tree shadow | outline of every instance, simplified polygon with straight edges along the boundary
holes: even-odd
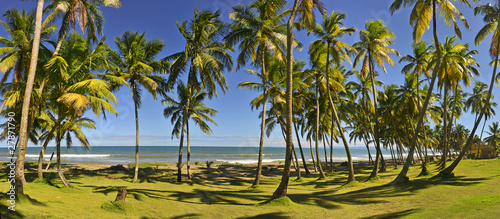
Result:
[[[293,218],[289,216],[287,216],[282,212],[272,212],[274,213],[269,213],[261,214],[250,217],[241,217],[238,219],[268,219],[266,218],[273,219],[282,219]]]
[[[384,219],[401,218],[417,212],[418,209],[408,209],[402,211],[394,212],[383,214],[376,215],[365,217],[362,218],[364,219]]]
[[[168,199],[168,195],[164,195],[161,193],[166,193],[168,192],[163,190],[145,189],[127,189],[127,194],[132,195],[134,199],[138,200],[142,200],[141,199],[140,195],[143,195],[149,198],[160,199]],[[118,192],[119,187],[109,186],[108,187],[102,186],[81,186],[84,187],[88,187],[93,188],[93,193],[101,193],[107,196],[110,193]]]
[[[202,215],[200,214],[193,213],[189,213],[187,214],[181,215],[173,217],[170,218],[174,219],[178,219],[189,218],[198,217]]]
[[[341,188],[325,191],[321,191],[304,194],[287,194],[294,201],[302,204],[306,204],[318,206],[329,209],[335,207],[337,203],[344,204],[362,205],[380,203],[385,203],[388,198],[395,197],[414,195],[416,191],[439,185],[468,186],[480,183],[480,182],[489,179],[487,178],[467,178],[460,176],[461,177],[424,179],[418,179],[414,180],[394,186],[387,184],[371,187],[356,190],[344,193],[337,193]]]

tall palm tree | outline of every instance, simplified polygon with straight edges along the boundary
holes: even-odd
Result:
[[[326,91],[329,103],[331,109],[341,137],[346,151],[349,165],[349,171],[348,182],[355,180],[351,156],[347,140],[342,129],[341,123],[335,106],[332,99],[331,92],[330,78],[329,74],[330,56],[332,57],[334,64],[339,65],[346,59],[350,61],[348,54],[355,49],[348,44],[339,41],[344,35],[352,35],[357,29],[353,27],[349,28],[344,27],[343,22],[346,16],[346,14],[333,11],[329,16],[323,16],[323,24],[317,24],[312,31],[319,39],[312,43],[312,47],[324,46],[326,43],[326,55],[325,70],[324,72],[326,80]],[[331,135],[333,139],[333,127]],[[336,93],[336,88],[332,91]]]
[[[255,1],[246,7],[239,5],[233,7],[230,13],[230,18],[234,20],[231,25],[231,30],[229,34],[225,36],[225,40],[231,47],[238,43],[240,53],[237,59],[237,69],[244,65],[249,57],[254,66],[262,68],[259,77],[261,78],[263,86],[258,89],[263,93],[260,136],[258,162],[255,179],[253,183],[253,187],[259,185],[261,176],[265,126],[267,101],[267,87],[268,73],[266,70],[266,56],[270,55],[279,60],[284,61],[284,51],[286,29],[283,22],[288,12],[278,13],[281,8],[271,6],[272,1]],[[260,104],[254,106],[258,108]]]
[[[185,51],[175,53],[163,59],[171,62],[171,72],[168,81],[169,84],[173,84],[184,73],[188,73],[188,79],[187,84],[189,92],[188,97],[192,97],[192,89],[204,89],[208,93],[208,97],[217,96],[216,84],[220,87],[224,93],[228,87],[222,71],[232,68],[233,62],[232,58],[228,51],[235,51],[224,42],[220,41],[227,27],[220,19],[220,11],[213,12],[209,11],[199,11],[195,9],[192,20],[188,23],[186,20],[180,24],[177,21],[177,26],[186,41]],[[182,156],[183,138],[181,138],[179,149],[179,157],[177,165],[178,169],[177,181],[181,183],[182,177]],[[185,110],[181,129],[183,134],[188,119],[187,110]],[[189,98],[185,106],[188,110],[190,103]]]
[[[417,93],[420,93],[420,76],[424,74],[428,78],[430,77],[429,70],[429,64],[431,61],[433,46],[428,46],[426,41],[420,41],[420,42],[412,44],[413,51],[413,55],[406,55],[400,59],[399,63],[404,62],[408,62],[408,64],[404,66],[401,72],[406,74],[411,73],[415,75],[417,79]],[[422,165],[422,173],[427,172],[427,165],[426,167],[427,156]],[[420,111],[420,99],[419,97],[417,105],[419,108],[418,110]],[[427,151],[426,147],[424,151]]]
[[[415,133],[419,133],[422,125],[423,125],[423,119],[429,103],[434,86],[441,59],[441,52],[439,48],[439,42],[437,34],[437,10],[439,6],[440,11],[439,16],[444,17],[445,22],[448,26],[453,24],[456,35],[461,37],[461,32],[457,24],[457,18],[463,23],[466,28],[470,29],[470,28],[464,16],[454,5],[450,0],[416,0],[394,0],[389,9],[391,14],[403,7],[408,7],[413,6],[410,16],[410,23],[413,28],[413,40],[417,43],[428,29],[432,20],[432,29],[433,33],[434,47],[436,50],[436,62],[431,76],[431,80],[426,98],[420,111],[415,131]],[[418,139],[418,134],[414,134],[410,146],[408,156],[404,165],[403,168],[394,181],[394,183],[408,180],[407,175],[406,177],[410,165],[413,160],[415,149]],[[468,1],[469,0],[463,0],[459,2],[467,5],[467,6],[472,7]]]
[[[354,62],[355,67],[357,63],[361,63],[361,68],[360,72],[362,76],[369,74],[371,78],[373,100],[375,109],[374,119],[375,123],[374,134],[375,146],[377,150],[377,154],[375,164],[370,178],[378,177],[379,159],[382,155],[379,142],[379,122],[377,106],[377,96],[375,86],[375,64],[381,68],[386,73],[384,62],[394,66],[394,62],[390,56],[392,54],[399,56],[399,54],[395,49],[388,47],[394,43],[393,41],[396,36],[384,25],[382,21],[366,21],[365,30],[360,30],[360,42],[355,43],[354,46],[359,53],[358,53]],[[385,165],[382,161],[382,169],[385,170]]]
[[[142,88],[145,88],[153,97],[156,101],[158,91],[167,90],[163,82],[164,80],[160,74],[167,72],[168,62],[154,60],[161,51],[164,46],[163,42],[159,39],[155,39],[147,40],[144,33],[126,31],[121,37],[115,37],[114,41],[118,50],[111,53],[112,62],[116,65],[114,70],[108,74],[119,77],[127,82],[131,90],[134,106],[136,130],[135,170],[134,175],[133,182],[137,182],[139,166],[139,120],[138,111],[141,106]]]
[[[480,14],[484,15],[483,20],[485,24],[478,33],[475,38],[475,44],[477,45],[481,43],[487,36],[493,33],[492,41],[491,42],[489,52],[491,58],[493,59],[494,65],[492,76],[486,98],[486,102],[482,108],[480,113],[468,138],[465,145],[459,155],[457,159],[447,168],[440,172],[440,174],[447,175],[451,174],[463,157],[468,150],[471,144],[475,134],[477,128],[482,118],[485,114],[488,107],[489,107],[492,95],[492,92],[496,77],[497,66],[499,53],[498,49],[500,46],[500,39],[497,37],[500,33],[500,23],[498,18],[500,17],[500,10],[499,6],[500,2],[498,2],[494,5],[488,3],[484,5],[475,6],[474,10],[475,16]]]
[[[175,137],[179,138],[179,134],[181,130],[183,114],[186,109],[185,104],[186,106],[188,100],[190,100],[190,106],[187,110],[188,120],[192,119],[195,123],[205,133],[209,135],[213,132],[207,122],[217,125],[211,117],[216,115],[217,111],[204,105],[203,101],[205,100],[208,94],[207,92],[196,90],[197,89],[192,90],[191,97],[189,97],[189,89],[183,82],[179,82],[177,89],[178,101],[171,97],[167,96],[162,100],[162,104],[167,106],[165,107],[164,112],[165,119],[171,117],[171,122],[174,126],[172,132],[172,138]],[[190,152],[189,129],[189,120],[186,126],[187,150],[187,170],[188,178],[191,179],[190,166]],[[181,138],[184,138],[184,133],[181,133]]]
[[[23,105],[21,115],[20,127],[19,136],[19,142],[17,151],[17,155],[15,173],[15,190],[17,194],[24,194],[24,186],[26,182],[24,175],[24,163],[26,151],[27,144],[28,128],[28,116],[30,107],[31,97],[35,77],[35,73],[37,68],[37,64],[40,42],[42,19],[42,15],[44,0],[38,0],[35,18],[35,26],[32,46],[31,57],[26,84],[25,93],[23,100]]]
[[[287,80],[286,87],[286,96],[285,100],[286,104],[286,111],[285,118],[286,126],[285,130],[286,138],[286,147],[284,168],[282,178],[279,185],[273,194],[271,199],[281,198],[286,196],[287,192],[292,154],[293,140],[293,111],[292,113],[293,105],[292,101],[293,85],[293,34],[293,29],[296,22],[297,13],[298,15],[299,24],[311,30],[315,23],[315,15],[313,9],[316,8],[322,13],[324,13],[324,4],[319,0],[294,0],[291,13],[286,25],[287,30],[286,63],[286,76]],[[273,0],[274,4],[284,4],[287,2],[283,0]]]

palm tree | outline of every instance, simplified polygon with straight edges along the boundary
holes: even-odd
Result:
[[[26,85],[24,98],[23,99],[23,106],[22,108],[19,135],[19,142],[18,146],[16,163],[15,174],[15,192],[18,194],[24,194],[23,188],[26,183],[24,175],[24,163],[26,151],[27,144],[28,128],[28,116],[30,107],[31,95],[33,88],[34,81],[37,64],[41,33],[42,15],[44,0],[38,0],[37,8],[35,18],[35,26],[32,46],[31,57]]]
[[[419,77],[424,74],[428,78],[430,77],[429,72],[429,64],[431,60],[433,47],[432,46],[428,46],[426,41],[422,41],[420,42],[412,44],[413,51],[413,55],[406,55],[400,59],[399,63],[404,62],[410,62],[404,66],[401,72],[406,74],[411,73],[415,75],[417,79],[417,93],[420,93],[420,81]],[[427,160],[427,156],[422,165],[422,173],[427,172],[426,162]],[[420,112],[420,99],[419,97],[417,105]],[[427,151],[426,147],[424,151]]]
[[[228,51],[233,51],[233,49],[225,43],[220,41],[227,26],[220,20],[220,12],[203,11],[199,11],[195,9],[193,18],[190,22],[186,21],[177,24],[178,29],[185,39],[186,43],[185,50],[171,55],[163,59],[171,62],[171,73],[168,80],[168,84],[173,84],[183,73],[188,72],[188,80],[187,84],[189,91],[188,97],[192,96],[192,90],[203,88],[208,93],[208,97],[217,96],[216,85],[217,83],[224,93],[228,87],[222,72],[226,69],[231,69],[233,64],[232,58]],[[178,169],[177,181],[181,183],[182,177],[182,156],[183,138],[181,137],[179,149],[179,157],[177,165]],[[185,110],[181,129],[183,134],[188,119],[187,110]],[[190,103],[189,98],[185,106],[188,110]]]
[[[111,84],[101,79],[96,78],[96,75],[91,74],[92,71],[104,71],[107,67],[107,54],[108,49],[102,40],[94,49],[89,45],[89,41],[75,34],[71,36],[71,40],[63,44],[59,55],[54,57],[48,61],[44,67],[51,73],[48,80],[50,89],[47,94],[47,109],[56,114],[54,126],[49,134],[54,136],[56,141],[57,157],[57,168],[59,176],[65,186],[73,188],[65,178],[61,170],[60,151],[60,144],[63,138],[67,138],[67,145],[71,146],[71,132],[81,141],[83,147],[89,148],[90,144],[83,133],[80,127],[91,128],[95,128],[93,121],[83,116],[86,111],[91,110],[97,117],[107,111],[116,115],[118,114],[111,103],[117,104],[117,99],[111,92]]]
[[[31,47],[33,43],[33,34],[35,26],[35,15],[33,12],[19,11],[16,9],[8,9],[3,15],[6,21],[0,21],[9,35],[11,39],[5,38],[0,36],[0,44],[1,48],[0,53],[0,72],[4,73],[0,82],[2,85],[7,79],[13,69],[14,72],[13,82],[20,82],[24,76],[27,76],[29,65]],[[51,34],[56,28],[56,26],[50,26],[42,29],[40,38],[42,43],[48,40]]]
[[[139,166],[139,120],[138,111],[141,106],[142,88],[145,88],[153,97],[156,101],[158,91],[167,90],[163,82],[164,80],[160,73],[165,73],[168,65],[168,62],[158,61],[154,60],[161,51],[164,46],[163,42],[158,39],[147,40],[144,33],[126,31],[121,37],[115,37],[114,41],[118,49],[117,51],[112,51],[111,58],[116,67],[109,74],[113,76],[119,77],[127,82],[131,90],[134,103],[136,130],[135,170],[134,175],[133,182],[137,182]]]
[[[211,117],[216,115],[217,111],[205,106],[203,102],[206,98],[208,94],[207,92],[196,90],[197,89],[192,90],[191,97],[189,97],[189,89],[183,82],[179,82],[177,89],[178,100],[177,101],[173,98],[166,95],[161,104],[166,105],[164,112],[165,119],[171,117],[171,122],[174,126],[172,132],[172,138],[175,137],[179,138],[179,134],[181,130],[183,114],[186,109],[185,104],[186,106],[188,100],[190,100],[190,106],[187,110],[188,119],[192,119],[200,128],[204,133],[210,135],[213,131],[206,122],[209,122],[217,125]],[[189,121],[186,125],[187,151],[187,170],[188,178],[191,179],[190,166],[190,152],[189,129]],[[184,138],[184,133],[181,133],[181,138]]]
[[[498,145],[500,142],[500,129],[499,122],[493,122],[492,125],[489,126],[489,133],[488,131],[486,132],[490,135],[489,136],[485,138],[485,142],[486,142],[491,145],[493,145],[496,151],[498,147]]]
[[[375,86],[375,64],[381,68],[386,73],[384,62],[394,66],[394,62],[389,55],[393,54],[399,56],[399,53],[394,49],[388,47],[395,42],[393,42],[395,35],[380,21],[368,21],[365,25],[365,30],[360,31],[360,39],[361,41],[354,44],[354,48],[359,52],[354,62],[354,67],[358,63],[362,62],[360,72],[362,76],[370,74],[372,85],[372,92],[375,111],[374,117],[375,123],[374,137],[377,154],[375,164],[370,178],[378,177],[379,159],[382,155],[379,142],[379,122],[377,106],[377,96]],[[385,165],[383,161],[380,169],[385,170]]]
[[[330,59],[330,55],[332,56],[334,64],[339,65],[346,59],[350,61],[348,55],[354,48],[343,42],[339,41],[344,35],[352,35],[357,29],[352,27],[348,28],[344,27],[343,21],[347,15],[333,11],[328,18],[328,16],[323,16],[323,21],[322,25],[317,25],[312,31],[319,39],[312,43],[312,47],[322,47],[326,42],[326,53],[325,72],[324,72],[326,80],[326,91],[331,109],[341,137],[346,151],[349,165],[349,171],[348,182],[355,181],[353,166],[347,139],[345,137],[337,111],[331,96],[331,89],[329,71]],[[332,131],[331,135],[333,139],[333,126],[331,130]],[[332,91],[336,93],[336,88]]]
[[[262,68],[259,76],[262,81],[262,85],[258,90],[262,90],[263,95],[262,104],[261,130],[260,134],[258,162],[255,179],[253,183],[253,187],[259,185],[262,168],[262,163],[265,127],[267,100],[267,87],[268,73],[266,70],[266,57],[271,53],[277,60],[284,61],[284,41],[286,30],[282,22],[287,13],[277,13],[281,8],[272,7],[270,1],[255,1],[247,7],[240,5],[234,6],[230,13],[230,18],[234,20],[232,24],[230,33],[225,37],[225,41],[232,47],[238,43],[240,53],[237,59],[237,69],[244,65],[249,57],[254,66]],[[258,108],[260,104],[254,106]]]
[[[292,101],[293,85],[293,31],[297,14],[299,14],[299,24],[307,28],[311,29],[315,23],[315,16],[313,10],[316,7],[321,13],[324,13],[324,8],[323,3],[319,0],[294,0],[294,2],[291,13],[286,25],[287,30],[286,63],[286,99],[285,97],[286,107],[285,119],[286,125],[285,129],[286,143],[286,147],[284,168],[282,178],[279,185],[273,194],[271,199],[281,198],[286,196],[287,192],[292,154],[293,140],[293,105]],[[273,0],[274,4],[284,4],[287,2],[283,0]]]
[[[482,118],[485,114],[488,107],[489,107],[493,88],[496,77],[497,66],[499,53],[498,49],[500,46],[500,39],[497,37],[500,31],[500,23],[498,19],[500,16],[500,10],[499,6],[500,2],[498,2],[494,5],[488,3],[485,5],[480,5],[475,7],[474,10],[475,15],[482,14],[484,15],[483,20],[485,24],[478,33],[475,38],[475,44],[477,45],[481,43],[489,34],[493,33],[493,37],[490,46],[489,55],[493,59],[494,65],[492,77],[486,98],[486,102],[482,108],[480,113],[468,138],[465,145],[459,155],[457,159],[447,168],[440,172],[440,174],[447,175],[451,174],[463,157],[468,150],[471,144],[475,134],[477,128]]]
[[[431,76],[431,80],[426,98],[420,111],[417,124],[415,129],[415,133],[419,133],[422,125],[423,125],[423,119],[429,103],[434,86],[441,59],[441,52],[439,48],[439,42],[437,34],[437,8],[439,7],[440,11],[439,16],[444,17],[445,22],[448,26],[453,24],[456,35],[461,37],[461,33],[457,23],[457,18],[463,23],[466,28],[470,29],[470,28],[463,14],[448,0],[444,0],[440,1],[436,0],[420,0],[416,1],[412,0],[394,0],[393,4],[390,6],[389,10],[391,14],[398,10],[403,6],[406,7],[413,6],[410,18],[410,23],[413,28],[413,38],[415,42],[419,41],[423,35],[429,28],[432,19],[432,24],[434,47],[436,50],[436,62]],[[418,134],[414,134],[410,146],[408,156],[403,168],[394,181],[394,183],[408,180],[407,175],[406,177],[410,165],[413,160],[413,157],[418,138]],[[467,0],[459,1],[471,7],[472,7]]]

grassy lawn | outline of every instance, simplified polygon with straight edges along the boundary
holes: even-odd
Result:
[[[387,185],[400,171],[388,166],[388,171],[380,174],[381,180],[365,182],[370,172],[370,167],[357,170],[356,178],[360,183],[345,185],[347,171],[330,172],[326,180],[317,180],[317,174],[306,176],[297,182],[293,176],[288,189],[289,198],[295,203],[263,203],[269,199],[280,180],[279,169],[265,173],[260,188],[248,189],[252,182],[251,171],[254,167],[238,166],[215,166],[208,171],[201,166],[194,170],[194,180],[181,183],[175,182],[175,165],[163,165],[161,169],[156,169],[156,164],[142,170],[140,183],[131,184],[131,171],[68,169],[65,174],[70,182],[80,190],[64,188],[54,172],[45,173],[47,180],[34,180],[35,172],[27,175],[28,185],[24,191],[30,197],[21,197],[16,203],[16,212],[7,211],[6,193],[9,186],[7,182],[7,169],[2,167],[0,190],[3,195],[0,203],[2,218],[26,217],[31,218],[263,218],[376,218],[392,217],[427,218],[496,218],[500,213],[500,159],[493,160],[463,160],[455,171],[455,178],[432,178],[432,175],[421,178],[416,178],[420,170],[417,166],[411,168],[409,174],[411,181],[403,185],[393,186]],[[127,186],[128,194],[125,203],[111,204],[117,193],[117,187]],[[436,165],[432,163],[428,168],[435,174]],[[28,170],[35,170],[33,165]]]

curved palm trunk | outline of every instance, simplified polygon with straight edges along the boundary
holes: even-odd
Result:
[[[67,180],[64,175],[62,171],[61,165],[61,161],[60,146],[61,137],[59,137],[58,136],[56,145],[57,153],[57,169],[58,175],[64,185],[67,187],[75,189]]]
[[[189,129],[189,121],[187,121],[186,124],[186,129],[187,145],[187,161],[186,163],[187,167],[187,171],[188,179],[191,179],[190,162],[190,146]]]
[[[438,70],[440,66],[441,52],[439,48],[439,41],[437,36],[436,15],[436,2],[437,1],[433,0],[432,5],[433,3],[433,34],[436,51],[437,60],[432,73],[431,80],[424,104],[421,111],[419,113],[419,117],[413,138],[410,147],[409,153],[403,168],[393,182],[393,183],[406,181],[408,180],[407,173],[410,165],[413,159],[413,152],[414,154],[417,139],[417,135],[421,128],[423,122],[423,118],[425,115],[435,82]]]
[[[451,175],[453,171],[462,159],[465,154],[469,149],[471,145],[476,131],[480,123],[482,118],[485,114],[487,107],[489,107],[490,101],[492,94],[493,87],[495,83],[495,78],[497,70],[497,68],[499,53],[498,49],[500,46],[500,41],[497,40],[496,45],[497,51],[495,55],[495,61],[493,70],[492,77],[486,100],[486,102],[482,108],[481,112],[469,136],[465,145],[462,149],[459,155],[455,161],[448,167],[442,171],[441,170],[440,174],[445,175]],[[495,28],[499,29],[500,27],[498,26]]]
[[[135,164],[134,177],[132,182],[134,183],[138,180],[139,164],[139,127],[138,112],[138,108],[137,103],[138,102],[134,101],[135,118],[136,128],[136,141],[135,160]],[[135,89],[135,84],[131,86],[133,86],[133,89]]]
[[[29,132],[28,127],[28,118],[30,105],[31,95],[33,88],[37,64],[40,42],[41,29],[44,0],[38,0],[37,8],[36,13],[35,28],[32,48],[30,64],[23,102],[21,117],[21,121],[19,135],[20,142],[17,151],[17,156],[15,168],[15,192],[18,194],[25,194],[23,189],[26,184],[26,181],[24,175],[24,166],[26,150],[28,139],[27,137]]]
[[[307,175],[311,174],[310,173],[310,171],[308,169],[305,159],[303,151],[300,140],[300,136],[299,136],[297,127],[295,123],[294,124],[294,128],[296,135],[297,139],[300,152],[302,160],[306,174]]]
[[[51,162],[55,153],[57,148],[54,148],[54,149],[49,160],[45,169],[45,171],[48,171],[49,167],[50,169]]]
[[[348,144],[348,142],[345,137],[337,111],[332,99],[330,91],[330,87],[328,69],[330,46],[330,42],[328,42],[327,51],[327,57],[326,72],[325,73],[327,85],[326,84],[328,97],[329,99],[329,103],[333,113],[335,121],[336,121],[338,130],[342,139],[345,148],[346,154],[348,160],[349,170],[348,182],[355,181],[352,159]],[[333,166],[332,164],[332,168],[333,170]],[[319,114],[318,117],[319,119]]]
[[[41,149],[38,161],[38,166],[37,171],[38,179],[43,179],[43,159],[45,151],[49,142],[51,136],[48,136],[43,145],[42,149]],[[53,131],[52,129],[51,133]]]
[[[320,175],[319,174],[319,179],[323,179],[326,178],[326,177],[323,171],[320,159],[319,152],[319,145],[318,147],[319,139],[319,128],[320,118],[319,113],[320,115],[320,108],[319,110],[320,105],[319,104],[318,85],[316,85],[316,90],[315,94],[316,100],[316,117],[315,132],[316,130],[315,137],[315,144],[317,163],[318,167]],[[320,77],[317,77],[317,81],[318,79]]]
[[[423,161],[421,173],[420,172],[419,176],[427,173],[428,172],[427,167],[427,152],[426,133],[425,126],[423,126],[424,142],[425,157]],[[421,111],[420,102],[420,88],[419,90],[420,85],[420,81],[417,73],[417,105],[419,113]]]
[[[261,128],[259,144],[259,149],[258,162],[255,179],[252,185],[253,186],[259,185],[262,169],[263,149],[265,134],[265,121],[266,117],[267,97],[267,78],[265,66],[265,52],[263,52],[262,57],[262,76],[263,92],[264,100],[262,114],[261,124]]]
[[[287,190],[289,179],[292,149],[293,145],[293,128],[292,124],[293,120],[292,107],[292,95],[293,87],[292,83],[293,65],[293,50],[292,46],[293,28],[294,23],[299,4],[299,0],[295,0],[291,14],[289,19],[287,23],[287,56],[286,71],[287,75],[286,92],[286,145],[285,161],[283,173],[281,181],[278,187],[273,194],[271,199],[281,198],[287,196]]]

